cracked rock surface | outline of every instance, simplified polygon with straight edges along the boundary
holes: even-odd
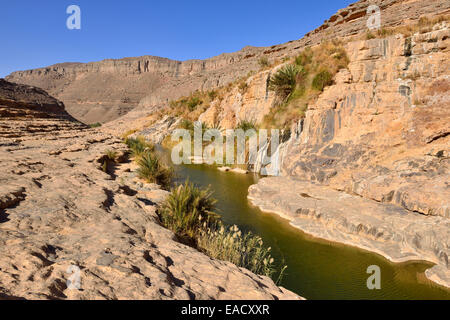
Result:
[[[62,106],[55,102],[54,108],[60,108],[57,115],[37,108],[24,108],[15,104],[2,105],[1,109],[6,110],[0,119],[0,299],[263,299],[300,299],[297,295],[275,285],[271,279],[253,274],[230,263],[212,259],[195,249],[177,242],[173,233],[160,225],[156,211],[157,205],[168,194],[156,185],[142,183],[135,176],[133,163],[126,161],[125,146],[116,138],[91,129],[66,117]],[[107,174],[100,169],[105,150],[115,150],[123,163],[110,166]]]

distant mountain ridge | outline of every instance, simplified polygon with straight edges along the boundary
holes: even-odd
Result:
[[[64,102],[69,113],[81,121],[88,123],[112,121],[126,114],[137,106],[145,108],[161,105],[195,90],[207,90],[230,83],[259,68],[258,61],[263,55],[272,61],[296,54],[306,46],[316,44],[324,40],[357,35],[367,31],[367,8],[371,5],[379,5],[381,12],[382,27],[396,26],[408,19],[417,19],[421,16],[450,12],[450,2],[438,0],[424,2],[419,0],[362,0],[340,10],[318,28],[308,33],[301,39],[270,47],[254,47],[248,46],[237,52],[223,54],[204,60],[177,61],[164,58],[151,56],[117,59],[109,59],[97,62],[85,63],[62,63],[43,68],[15,72],[5,78],[9,81],[38,86]]]

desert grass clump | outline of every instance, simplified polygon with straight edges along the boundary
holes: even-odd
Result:
[[[172,188],[171,192],[161,207],[159,211],[162,223],[181,237],[186,237],[193,240],[197,238],[203,226],[209,226],[217,221],[218,215],[214,213],[216,201],[212,196],[212,192],[208,189],[200,189],[187,180],[185,183],[174,188]]]
[[[274,260],[271,255],[271,248],[266,248],[260,236],[255,235],[250,232],[244,233],[235,225],[227,228],[222,223],[218,223],[211,227],[202,229],[197,239],[197,247],[211,257],[217,259],[231,262],[240,267],[248,269],[254,273],[271,277],[273,276],[276,270],[274,264]]]
[[[327,70],[322,70],[314,76],[312,83],[312,88],[313,88],[319,91],[323,91],[323,89],[327,86],[331,85],[333,82],[333,77],[331,73]]]
[[[217,201],[213,198],[210,189],[200,189],[187,180],[185,183],[173,188],[158,212],[163,225],[173,231],[183,240],[188,241],[198,249],[213,258],[231,262],[240,267],[246,268],[255,273],[271,277],[275,272],[274,260],[271,255],[271,248],[265,248],[262,238],[249,232],[244,234],[237,226],[226,227],[215,212],[215,205]],[[283,268],[279,275],[282,275]]]
[[[118,155],[116,151],[110,149],[105,151],[102,157],[97,161],[101,163],[101,170],[106,173],[110,174],[112,171],[117,161]]]
[[[295,59],[295,63],[299,66],[305,67],[312,63],[313,55],[313,51],[308,47],[299,54]]]
[[[366,40],[369,40],[377,38],[375,37],[377,36],[370,31],[367,31],[366,34]]]
[[[90,128],[97,128],[102,126],[103,125],[99,122],[96,123],[90,124],[89,123]]]
[[[160,185],[167,190],[170,186],[173,173],[171,169],[162,164],[158,157],[153,153],[149,151],[145,151],[144,153],[140,155],[136,162],[139,168],[137,170],[138,177],[150,183],[155,183]]]
[[[130,149],[134,158],[136,158],[140,156],[145,152],[153,152],[155,147],[154,146],[154,145],[146,141],[144,137],[140,136],[136,137],[138,138],[127,138],[125,139],[125,143]]]
[[[296,65],[286,65],[276,72],[269,80],[269,89],[275,91],[276,95],[283,101],[286,101],[291,94],[294,90],[296,86],[296,78],[300,70]]]
[[[122,135],[122,139],[126,140],[129,136],[137,132],[139,130],[135,129],[130,129],[132,130],[129,130],[123,133]]]
[[[256,126],[255,121],[251,121],[247,120],[243,119],[245,120],[240,120],[240,122],[236,125],[236,129],[243,129],[241,130],[245,131],[253,129],[256,130]]]
[[[195,109],[198,105],[202,104],[202,102],[199,97],[195,96],[191,97],[190,98],[187,102],[187,106],[189,110],[190,111],[194,111]]]
[[[112,162],[116,162],[117,156],[117,152],[113,150],[109,150],[111,149],[105,151],[105,153],[106,159]]]
[[[238,87],[241,94],[243,94],[247,91],[248,87],[248,85],[246,81],[242,81],[239,85]]]
[[[261,68],[265,68],[270,66],[270,64],[269,60],[266,56],[262,56],[258,61],[258,63]]]

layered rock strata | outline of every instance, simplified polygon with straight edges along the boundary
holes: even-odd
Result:
[[[229,83],[247,75],[251,71],[257,71],[259,67],[258,61],[263,55],[273,62],[297,54],[307,46],[314,45],[326,40],[361,35],[367,31],[367,21],[370,15],[367,11],[370,5],[377,5],[380,9],[382,28],[397,26],[411,20],[416,20],[422,16],[450,13],[450,5],[448,1],[432,0],[425,3],[420,0],[362,0],[340,10],[326,21],[321,26],[305,35],[302,39],[268,47],[246,47],[237,52],[224,54],[203,60],[176,61],[164,58],[149,56],[119,59],[110,59],[98,62],[84,63],[64,63],[38,69],[14,72],[6,78],[10,81],[37,86],[47,90],[51,94],[64,102],[70,114],[87,123],[104,122],[116,119],[136,108],[127,120],[121,123],[123,131],[127,131],[125,123],[143,116],[153,107],[161,108],[170,100],[184,96],[195,90],[209,90]],[[100,83],[102,88],[98,89]]]
[[[0,82],[0,98],[2,110],[8,110],[0,118],[0,260],[0,299],[300,299],[297,295],[277,286],[268,278],[255,275],[230,263],[212,259],[195,249],[177,242],[173,233],[160,225],[156,206],[168,195],[156,185],[144,183],[137,178],[134,165],[127,160],[125,146],[120,140],[65,118],[64,105],[38,89]],[[115,150],[119,164],[110,164],[105,172],[101,169],[107,150]],[[28,100],[21,99],[22,89],[26,89]],[[35,92],[35,96],[30,96],[30,91]]]

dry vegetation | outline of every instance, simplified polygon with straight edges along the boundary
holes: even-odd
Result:
[[[401,34],[405,37],[409,37],[417,33],[424,33],[431,32],[434,25],[438,23],[444,22],[450,22],[450,15],[441,15],[433,18],[427,17],[423,17],[414,23],[409,24],[396,27],[382,28],[376,31],[368,31],[362,39],[367,40],[378,38],[382,38],[393,35],[397,34]]]
[[[334,76],[339,70],[347,67],[349,60],[342,43],[337,41],[323,43],[317,47],[307,48],[297,56],[293,62],[281,68],[270,80],[270,89],[276,92],[278,99],[277,104],[272,110],[270,114],[265,117],[264,122],[264,126],[268,128],[284,128],[289,127],[292,122],[296,121],[304,116],[309,104],[313,103],[324,89],[327,86],[332,85]]]
[[[245,234],[235,226],[226,227],[221,221],[219,216],[214,212],[216,201],[212,196],[212,192],[208,189],[200,189],[190,182],[186,182],[172,189],[170,194],[159,210],[159,215],[164,226],[174,231],[180,239],[198,249],[213,258],[231,262],[240,267],[246,268],[255,273],[271,277],[275,274],[276,269],[274,264],[274,260],[271,256],[271,249],[265,247],[261,238],[249,232]],[[284,266],[279,273],[279,280],[285,268]]]

